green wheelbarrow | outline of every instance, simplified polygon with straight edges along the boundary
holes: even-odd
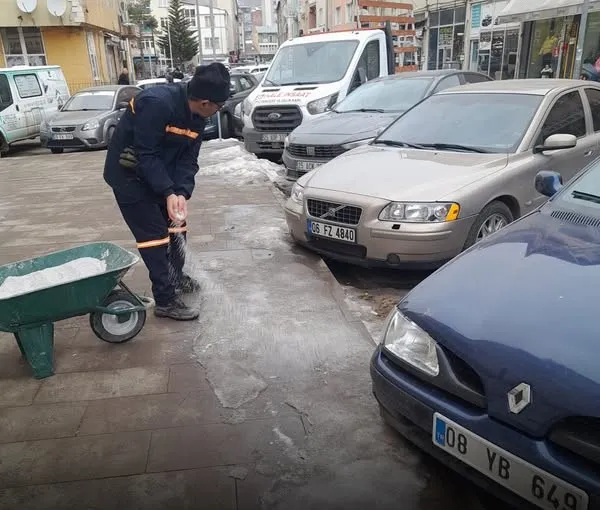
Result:
[[[132,339],[142,330],[146,319],[146,311],[153,303],[152,299],[136,295],[121,281],[125,274],[139,260],[138,256],[111,243],[93,243],[6,265],[0,267],[0,286],[8,276],[20,276],[67,263],[85,257],[103,260],[106,265],[106,271],[100,274],[0,299],[0,331],[13,333],[21,352],[31,367],[35,378],[44,378],[54,374],[53,351],[55,322],[89,314],[90,327],[101,340],[113,343],[122,343]]]

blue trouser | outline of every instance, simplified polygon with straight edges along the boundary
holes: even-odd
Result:
[[[166,205],[166,201],[141,201],[133,203],[123,203],[117,198],[117,202],[124,219],[135,238],[139,252],[149,272],[149,276],[152,283],[152,291],[157,306],[166,306],[172,302],[176,295],[176,288],[180,283],[183,276],[183,268],[185,260],[185,243],[187,227],[185,223],[179,227],[174,227],[168,216]]]

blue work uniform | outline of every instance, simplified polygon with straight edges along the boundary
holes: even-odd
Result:
[[[150,88],[139,93],[130,103],[116,129],[109,146],[104,169],[104,179],[112,189],[124,219],[135,237],[138,249],[149,271],[154,298],[158,306],[167,306],[175,297],[176,289],[182,277],[185,256],[183,244],[187,230],[187,224],[173,226],[167,214],[166,197],[172,194],[182,195],[188,200],[192,195],[195,184],[195,176],[198,171],[198,157],[206,120],[190,111],[186,84],[175,84]],[[135,151],[139,164],[135,170],[126,168],[119,164],[120,155],[129,146]]]

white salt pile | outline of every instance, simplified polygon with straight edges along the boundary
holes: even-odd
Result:
[[[0,286],[0,299],[3,299],[75,281],[81,279],[91,277],[106,272],[106,262],[102,260],[89,257],[83,257],[58,266],[48,268],[23,275],[7,277]]]

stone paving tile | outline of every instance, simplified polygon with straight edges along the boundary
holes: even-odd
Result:
[[[73,436],[78,430],[86,408],[86,404],[69,404],[36,405],[6,408],[0,408],[0,443],[7,443]]]
[[[0,488],[98,478],[143,473],[146,465],[148,448],[150,441],[150,432],[135,432],[104,435],[0,444]]]
[[[160,393],[167,392],[169,370],[168,367],[139,367],[120,370],[57,374],[42,381],[41,387],[35,399],[35,403],[44,403],[78,401],[92,400],[116,397]]]
[[[305,433],[300,418],[284,417],[279,419],[257,420],[232,425],[222,424],[153,431],[147,471],[154,472],[212,466],[249,463],[256,459],[257,455],[264,457],[277,457],[283,448],[290,457],[298,457],[298,448],[302,448],[305,440]]]
[[[227,468],[205,468],[190,470],[138,475],[104,479],[14,488],[0,491],[0,510],[30,509],[43,510],[193,510],[236,510],[236,481],[231,477]],[[250,507],[257,510],[259,506]]]
[[[212,391],[206,377],[206,373],[203,367],[198,363],[187,363],[185,364],[174,365],[170,367],[170,373],[168,387],[168,391],[178,393],[193,391]]]
[[[29,376],[12,379],[0,379],[0,406],[26,406],[31,404],[41,385],[41,381],[33,379],[30,374]]]

